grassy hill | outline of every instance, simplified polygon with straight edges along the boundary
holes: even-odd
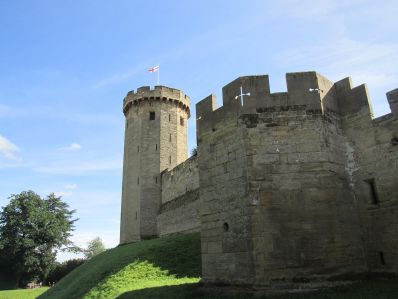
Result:
[[[152,298],[171,298],[175,299],[190,298],[212,299],[219,298],[231,299],[252,297],[244,294],[231,297],[214,294],[204,294],[198,284],[201,273],[200,248],[200,234],[190,234],[169,237],[120,246],[105,252],[93,258],[74,270],[53,287],[37,298],[70,299],[86,298],[99,299],[113,298],[122,299],[139,298],[143,299]],[[389,279],[377,279],[360,282],[353,284],[311,293],[289,294],[273,297],[260,297],[270,299],[323,299],[327,298],[366,299],[380,298],[389,299],[398,298],[398,279],[393,278]],[[22,295],[22,290],[18,297],[5,297],[10,294],[0,292],[0,298],[19,299],[32,297]]]
[[[38,298],[49,298],[64,299],[81,298],[116,298],[127,292],[149,288],[198,282],[201,273],[200,250],[200,234],[190,234],[169,237],[120,246],[105,252],[91,259],[70,273],[53,287]]]

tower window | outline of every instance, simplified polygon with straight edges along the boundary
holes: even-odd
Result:
[[[169,123],[171,120],[171,115],[169,113]]]
[[[155,120],[155,112],[151,112],[153,111],[149,112],[149,120]]]
[[[155,146],[155,150],[157,151],[158,147],[157,143]]]
[[[170,132],[169,136],[169,140],[171,143],[172,139],[172,136]]]
[[[391,140],[391,145],[393,146],[397,146],[398,144],[398,137],[394,136],[393,137]]]
[[[137,152],[139,152],[140,151],[140,147],[138,145],[137,147]]]
[[[384,256],[384,252],[379,252],[380,261],[381,265],[386,265],[385,257]]]
[[[158,183],[158,179],[156,175],[155,177],[155,183],[157,184]]]
[[[137,177],[137,185],[139,185],[139,181],[140,183],[139,177]]]
[[[183,126],[184,126],[184,118],[182,117],[180,117],[180,125]]]
[[[379,199],[375,183],[375,179],[373,178],[369,179],[364,181],[368,184],[371,198],[371,203],[374,205],[379,205]]]
[[[135,219],[139,218],[137,217],[138,215],[137,214],[137,210],[135,213]]]

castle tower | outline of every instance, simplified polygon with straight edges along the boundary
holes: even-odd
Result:
[[[124,99],[123,110],[126,118],[125,129],[124,159],[123,174],[120,243],[123,244],[153,237],[157,235],[156,217],[158,213],[161,201],[161,172],[166,169],[171,169],[187,159],[187,121],[190,116],[190,99],[180,90],[162,86],[157,86],[152,90],[147,86],[137,88],[137,92],[130,91]]]

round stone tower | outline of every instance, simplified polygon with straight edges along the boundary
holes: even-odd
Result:
[[[125,127],[125,134],[122,195],[120,242],[122,244],[150,238],[157,236],[157,226],[156,219],[161,202],[161,172],[166,169],[171,169],[187,159],[187,121],[190,116],[190,99],[182,91],[164,86],[156,86],[152,91],[148,85],[128,93],[124,100],[123,109],[126,118]]]

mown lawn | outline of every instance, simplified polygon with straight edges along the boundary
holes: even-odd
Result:
[[[43,287],[41,288],[31,289],[27,289],[7,290],[1,290],[0,293],[0,299],[34,299],[36,298],[43,293],[49,288],[47,287]]]

